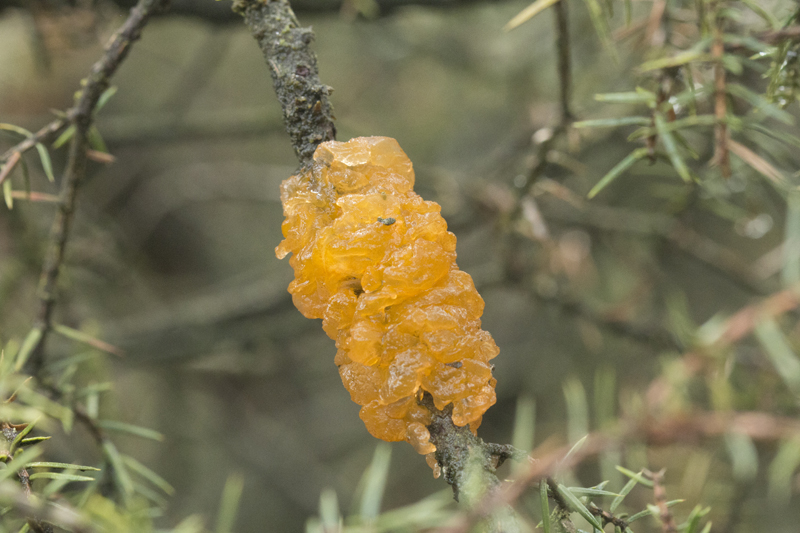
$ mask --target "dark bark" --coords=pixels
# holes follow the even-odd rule
[[[511,446],[486,443],[470,431],[468,426],[461,427],[454,424],[451,416],[452,404],[440,411],[435,406],[429,393],[425,393],[421,403],[433,413],[433,419],[428,428],[431,435],[430,441],[436,446],[435,456],[446,482],[451,485],[456,500],[471,508],[500,489],[501,483],[496,474],[496,469],[507,459],[516,455],[525,456],[525,454],[517,451]],[[481,518],[488,533],[513,533],[520,530],[511,508],[506,505],[499,505],[489,514]]]
[[[330,87],[321,83],[318,73],[316,57],[309,47],[315,36],[311,30],[300,26],[287,0],[264,2],[253,0],[236,0],[233,5],[234,11],[241,14],[263,52],[272,77],[274,88],[282,107],[285,127],[301,166],[311,162],[316,147],[322,142],[335,139],[336,130],[329,96],[332,91]]]

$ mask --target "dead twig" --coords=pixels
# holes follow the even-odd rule
[[[496,468],[509,457],[525,455],[508,445],[488,444],[471,432],[468,426],[461,427],[454,424],[451,417],[452,405],[447,406],[444,410],[437,409],[430,394],[426,392],[420,403],[430,410],[433,416],[432,421],[428,428],[430,435],[430,440],[436,447],[435,457],[445,480],[451,485],[456,500],[471,506],[480,501],[485,494],[494,494],[500,489],[501,483],[496,474]],[[520,530],[507,506],[499,505],[493,509],[492,513],[480,517],[479,520],[486,521],[487,531],[495,533],[512,533]]]

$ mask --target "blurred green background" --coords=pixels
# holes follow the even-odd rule
[[[336,349],[317,321],[306,320],[293,308],[286,287],[293,276],[288,262],[275,259],[282,218],[278,186],[297,167],[263,58],[247,30],[239,21],[172,15],[153,20],[112,83],[119,88],[96,122],[116,162],[110,165],[92,164],[79,201],[56,320],[97,335],[126,351],[95,372],[111,376],[117,387],[101,408],[125,421],[153,428],[166,435],[163,444],[127,438],[123,445],[177,488],[162,522],[171,523],[192,512],[213,516],[227,475],[241,471],[246,479],[237,531],[298,531],[316,511],[321,490],[334,487],[345,510],[377,443],[365,430],[332,362]],[[622,391],[642,388],[660,369],[660,354],[682,347],[675,315],[701,323],[720,311],[733,311],[772,285],[769,263],[745,282],[646,232],[629,210],[645,216],[664,210],[683,187],[667,165],[642,166],[621,179],[592,204],[618,209],[580,217],[556,196],[542,198],[540,206],[549,234],[548,244],[521,237],[503,222],[516,187],[532,164],[531,136],[558,121],[558,92],[552,14],[547,12],[511,33],[501,29],[527,2],[512,1],[401,7],[376,17],[352,16],[370,4],[348,3],[340,10],[315,10],[313,2],[298,13],[302,24],[314,26],[321,79],[332,87],[339,140],[370,134],[395,137],[414,163],[419,194],[440,203],[458,242],[458,265],[472,275],[486,303],[484,324],[502,350],[496,364],[498,402],[486,415],[479,434],[489,442],[510,442],[517,397],[533,396],[537,407],[537,443],[564,430],[563,382],[574,375],[591,391],[597,369],[613,368]],[[49,110],[69,108],[80,80],[102,52],[102,43],[126,16],[117,6],[100,2],[98,9],[0,10],[0,121],[36,129],[50,120]],[[22,201],[0,212],[0,312],[3,339],[25,336],[34,313],[35,289],[53,206]],[[734,215],[723,218],[699,206],[682,222],[736,252],[748,266],[781,243],[782,203],[767,190],[742,179],[729,186]],[[575,113],[583,119],[609,112],[591,95],[630,88],[638,55],[635,43],[621,40],[618,64],[602,50],[582,4],[570,3]],[[714,504],[722,525],[734,492],[720,473],[729,468],[720,452],[689,445],[651,452],[652,468],[669,467],[668,488],[688,500]],[[563,151],[565,164],[548,167],[544,178],[580,197],[632,148],[622,133],[601,132],[574,139],[574,151]],[[393,444],[386,507],[408,504],[445,487],[406,443]],[[764,531],[796,531],[796,512],[763,513],[763,494],[750,494],[738,510],[746,532],[749,517]],[[61,440],[59,452],[70,457],[88,453],[80,434]],[[36,165],[30,165],[34,189],[56,193]],[[55,356],[74,352],[72,343],[51,343]],[[591,469],[581,473],[586,484],[599,482],[599,473]],[[53,153],[56,169],[64,162],[64,150]],[[642,336],[613,325],[631,323]],[[695,149],[706,154],[711,148],[701,139]],[[650,10],[636,3],[636,14]]]

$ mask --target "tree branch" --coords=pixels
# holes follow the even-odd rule
[[[654,495],[655,503],[659,511],[659,520],[661,521],[663,533],[677,533],[677,527],[673,516],[667,505],[666,491],[663,484],[665,472],[665,468],[657,472],[644,471],[644,475],[652,480],[654,485]]]
[[[800,307],[800,284],[796,284],[788,288],[772,294],[766,298],[744,307],[729,317],[718,327],[717,332],[713,339],[707,340],[702,344],[683,354],[679,360],[686,376],[693,376],[706,371],[710,363],[715,360],[713,356],[708,356],[732,346],[754,332],[759,323],[765,320],[775,319]],[[658,407],[671,392],[673,385],[663,376],[659,376],[650,383],[646,395],[648,402],[652,408]]]
[[[317,146],[323,142],[335,139],[336,129],[333,122],[332,106],[329,100],[331,88],[321,83],[318,73],[316,57],[309,47],[315,36],[310,29],[300,27],[288,0],[277,0],[266,2],[255,0],[234,0],[233,10],[242,15],[261,49],[269,67],[275,91],[282,107],[285,127],[301,166],[310,163]]]
[[[2,435],[6,441],[3,446],[6,457],[13,456],[14,452],[13,445],[19,434],[17,428],[22,426],[15,426],[3,421],[0,425],[2,429]],[[26,522],[29,528],[35,533],[53,533],[52,526],[36,517],[26,509],[23,509],[23,515],[26,516]],[[32,499],[32,494],[30,476],[27,469],[24,466],[17,471],[17,477],[19,478],[22,490],[21,495],[27,503]]]
[[[31,136],[25,139],[16,145],[12,147],[0,156],[0,161],[9,161],[13,157],[18,157],[36,146],[37,143],[42,143],[47,142],[52,139],[68,125],[72,118],[69,114],[66,116],[55,120],[43,127]],[[0,182],[5,178],[3,177]]]
[[[721,15],[717,15],[713,32],[713,40],[711,48],[711,56],[716,61],[714,65],[714,109],[717,122],[715,126],[715,149],[713,163],[719,166],[722,176],[727,179],[731,177],[730,159],[728,146],[727,113],[727,103],[726,72],[722,60],[724,52],[723,29],[723,21]]]
[[[79,513],[62,502],[57,506],[37,498],[27,498],[23,492],[16,489],[13,485],[3,483],[0,487],[0,502],[13,508],[21,514],[29,517],[37,522],[44,522],[48,528],[50,523],[59,525],[75,533],[89,533],[97,530],[81,517]],[[53,532],[52,528],[48,530]]]
[[[642,442],[648,445],[661,446],[684,442],[695,442],[706,439],[717,439],[731,433],[742,434],[757,442],[775,442],[800,436],[800,423],[794,418],[776,416],[761,412],[743,412],[721,413],[710,411],[700,411],[664,417],[650,411],[645,416],[621,419],[616,427],[601,431],[590,433],[579,447],[565,445],[554,450],[546,443],[541,446],[553,450],[546,452],[532,451],[530,455],[537,458],[532,460],[529,465],[521,469],[515,480],[487,493],[467,512],[450,521],[447,526],[437,529],[437,533],[466,533],[473,530],[473,526],[492,514],[498,509],[508,508],[519,500],[533,484],[572,469],[604,451],[632,442]],[[605,521],[620,525],[619,518],[597,509],[591,511]]]
[[[564,127],[574,120],[574,116],[571,110],[572,82],[570,42],[569,33],[569,24],[567,3],[562,1],[555,4],[554,9],[557,33],[558,66],[560,85],[560,95],[561,115],[560,126]]]
[[[320,82],[317,69],[316,57],[308,48],[314,37],[310,30],[301,28],[287,0],[274,0],[265,4],[257,0],[234,0],[234,10],[242,14],[263,52],[271,73],[275,90],[283,110],[285,126],[301,166],[311,162],[316,147],[322,142],[334,139],[335,135],[331,105],[328,98],[332,89]],[[501,485],[494,471],[505,459],[514,455],[513,447],[486,444],[467,428],[455,425],[451,417],[452,405],[440,411],[434,404],[430,394],[426,394],[421,401],[434,416],[429,428],[431,441],[436,447],[436,458],[447,481],[453,488],[455,498],[468,504],[476,502],[487,492],[492,492]],[[498,533],[519,531],[510,508],[504,508],[504,512],[494,513],[488,519],[488,530]]]
[[[471,507],[475,505],[488,495],[496,493],[502,485],[496,474],[496,468],[507,458],[524,454],[507,445],[488,444],[471,432],[468,426],[460,427],[455,425],[452,420],[452,404],[441,410],[437,409],[430,394],[426,392],[420,403],[434,415],[428,429],[431,435],[430,440],[436,447],[435,457],[445,479],[452,487],[455,499]],[[481,517],[488,533],[510,533],[520,531],[510,506],[499,505]]]
[[[39,283],[39,308],[34,326],[42,331],[32,353],[29,366],[36,374],[42,365],[44,348],[56,299],[56,290],[70,228],[78,190],[86,169],[88,143],[86,136],[93,123],[93,112],[102,94],[109,86],[111,78],[127,55],[133,42],[139,39],[142,30],[153,13],[167,6],[168,0],[140,0],[125,22],[111,39],[102,58],[94,64],[89,75],[84,81],[83,88],[76,104],[67,114],[70,123],[75,129],[70,145],[67,165],[62,180],[59,205],[51,229],[48,248]],[[63,126],[56,121],[43,129],[26,142],[35,144],[34,139],[41,134],[42,138],[53,134]]]
[[[169,13],[171,15],[194,17],[217,25],[235,23],[238,19],[223,2],[188,0],[172,0]],[[416,5],[442,9],[457,8],[476,4],[482,0],[375,0],[374,3],[377,7],[377,15],[381,16],[390,15],[403,7]],[[295,0],[291,2],[296,13],[325,13],[335,15],[346,9],[353,10],[356,3],[351,0]],[[0,0],[0,13],[9,8],[27,8],[30,0]],[[74,8],[75,0],[48,0],[47,7],[54,9]],[[136,0],[110,0],[110,2],[123,9],[128,9],[135,5]]]

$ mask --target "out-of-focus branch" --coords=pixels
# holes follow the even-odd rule
[[[509,221],[517,220],[522,210],[522,199],[526,196],[537,181],[543,174],[547,165],[550,151],[566,132],[570,124],[575,119],[571,109],[572,86],[571,58],[568,15],[566,2],[558,2],[553,6],[555,17],[556,41],[559,84],[560,120],[558,125],[554,128],[542,128],[533,135],[533,139],[537,143],[534,161],[522,186],[518,188],[516,205],[509,215]]]
[[[566,126],[575,119],[571,110],[572,84],[571,59],[569,29],[568,8],[566,2],[558,2],[553,6],[555,15],[557,35],[556,43],[558,52],[558,63],[560,86],[561,126]]]
[[[234,0],[233,10],[241,14],[259,45],[268,64],[275,91],[283,109],[284,123],[301,166],[309,163],[317,146],[323,142],[335,139],[336,130],[333,121],[332,105],[329,100],[331,88],[321,83],[318,73],[316,56],[309,47],[315,36],[310,29],[300,27],[288,0],[278,0],[267,2],[252,0]]]
[[[667,504],[666,491],[664,485],[664,481],[665,469],[658,472],[645,471],[644,474],[652,480],[655,504],[659,511],[659,520],[661,521],[663,533],[676,533],[677,529],[674,518]]]
[[[2,429],[2,435],[6,442],[4,444],[6,458],[13,453],[12,444],[17,438],[19,434],[17,430],[23,426],[15,426],[3,421],[0,425]],[[51,525],[41,520],[30,512],[23,512],[23,516],[26,516],[26,521],[29,528],[35,533],[52,533],[53,529]],[[16,471],[19,478],[22,490],[21,494],[28,502],[33,497],[30,478],[27,468],[23,467]]]
[[[765,44],[771,45],[775,45],[787,40],[792,41],[800,41],[800,25],[792,25],[775,30],[766,31],[754,34],[753,37]],[[733,42],[725,42],[725,51],[733,51],[750,50],[744,42],[739,42],[734,40]]]
[[[714,70],[714,105],[716,121],[715,130],[715,150],[713,160],[714,164],[718,165],[723,178],[731,178],[730,156],[728,146],[727,113],[727,104],[726,73],[725,68],[722,62],[724,51],[722,20],[719,16],[713,31],[714,38],[711,47],[711,56],[715,59]]]
[[[467,533],[478,522],[490,516],[497,509],[502,509],[514,504],[537,482],[570,470],[606,450],[613,449],[632,441],[644,442],[649,445],[664,445],[720,438],[730,433],[739,433],[759,442],[775,442],[790,438],[800,438],[800,422],[793,418],[776,416],[761,412],[720,413],[702,411],[694,413],[679,414],[672,417],[643,416],[637,419],[622,419],[617,427],[608,430],[587,435],[581,446],[566,445],[554,450],[533,450],[530,455],[535,458],[526,468],[522,468],[515,480],[484,496],[473,508],[445,527],[438,529],[438,533]]]
[[[585,201],[565,187],[550,179],[542,179],[530,183],[531,190],[527,198],[547,193],[563,201],[541,201],[536,204],[543,219],[548,225],[577,226],[608,232],[615,232],[660,239],[670,246],[705,264],[748,292],[759,295],[768,293],[769,284],[756,274],[755,268],[734,251],[699,233],[673,216],[636,210],[596,205]],[[612,333],[654,346],[659,349],[667,348],[680,350],[684,348],[661,323],[636,322],[623,320],[587,305],[579,299],[560,294],[550,295],[531,290],[530,295],[540,301],[557,306],[567,313],[586,320]],[[522,212],[522,201],[517,200],[515,192],[506,194],[502,191],[482,193],[475,198],[482,206],[494,211],[499,211],[506,227]],[[547,163],[543,159],[549,139],[543,142],[536,154],[537,161],[534,166],[534,179]],[[509,281],[505,276],[483,280],[482,286],[504,284]]]
[[[16,489],[13,485],[3,484],[0,488],[0,501],[5,506],[9,506],[21,514],[39,522],[51,523],[56,524],[74,533],[90,533],[97,530],[84,520],[79,513],[68,507],[61,501],[57,507],[46,501],[35,498],[28,498],[23,492]]]
[[[794,286],[771,295],[761,301],[741,309],[727,320],[718,341],[723,346],[731,345],[753,332],[759,321],[770,318],[776,318],[800,306],[800,286]]]
[[[10,148],[0,156],[0,162],[7,162],[13,157],[18,157],[36,146],[37,143],[44,143],[51,140],[68,125],[72,117],[68,113],[66,117],[56,119],[42,128],[31,136]]]
[[[548,183],[548,189],[558,188],[554,193],[559,195],[570,194],[565,198],[578,209],[563,208],[542,203],[542,211],[546,221],[559,221],[588,226],[606,231],[655,236],[663,239],[669,244],[716,270],[738,285],[755,294],[767,294],[764,282],[756,275],[753,267],[732,250],[701,234],[671,216],[619,208],[595,205],[585,202],[564,188]]]
[[[703,352],[713,352],[724,349],[736,343],[752,333],[760,322],[767,319],[773,319],[800,307],[800,286],[796,285],[787,289],[775,293],[760,301],[742,308],[725,321],[717,330],[716,338],[699,347],[684,354],[681,359],[686,375],[694,375],[703,372],[710,360]],[[653,406],[657,406],[669,394],[670,386],[668,381],[662,376],[651,382],[647,392],[648,401]]]
[[[174,15],[198,18],[213,24],[228,24],[237,22],[237,17],[228,8],[225,2],[189,0],[172,0],[169,14]],[[376,12],[369,15],[389,15],[402,7],[415,5],[436,8],[456,8],[476,3],[481,0],[374,0],[374,4],[377,8]],[[334,15],[344,10],[353,11],[352,0],[292,0],[294,12],[317,13],[329,13]],[[29,6],[29,0],[0,0],[0,12],[7,8],[24,8]],[[48,0],[47,5],[57,9],[74,7],[74,0]],[[114,4],[123,9],[128,9],[135,5],[135,0],[109,0]]]
[[[142,29],[154,12],[166,7],[168,0],[140,0],[125,22],[110,40],[101,59],[96,62],[85,80],[76,105],[68,112],[69,122],[75,129],[70,145],[67,165],[62,178],[60,200],[51,230],[48,248],[40,280],[39,291],[40,304],[34,327],[40,329],[42,333],[32,351],[30,366],[35,373],[40,368],[43,360],[44,344],[46,340],[56,299],[56,290],[80,183],[85,173],[88,144],[86,136],[93,123],[93,112],[102,94],[109,86],[111,78],[130,51],[132,43],[139,39]],[[50,125],[44,129],[56,131],[62,126]]]
[[[533,298],[546,303],[553,304],[563,311],[573,316],[587,321],[613,334],[641,343],[651,346],[654,350],[667,349],[676,350],[682,348],[678,342],[664,326],[660,324],[622,320],[614,317],[610,317],[579,300],[566,298],[559,295],[553,296],[546,296],[534,290],[530,291]]]

